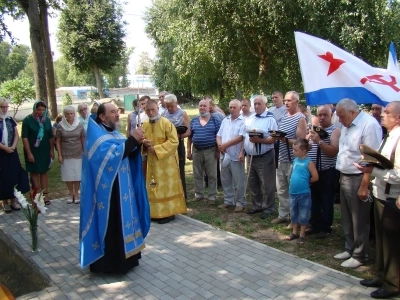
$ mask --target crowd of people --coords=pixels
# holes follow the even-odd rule
[[[22,121],[22,135],[26,168],[30,175],[31,185],[43,191],[46,204],[50,205],[47,173],[56,153],[61,167],[61,179],[66,182],[69,193],[68,203],[81,203],[80,241],[82,267],[90,265],[91,272],[113,272],[124,273],[138,264],[151,220],[163,225],[174,220],[176,214],[186,213],[188,197],[185,176],[185,159],[193,161],[194,201],[206,201],[207,205],[215,205],[219,184],[223,191],[223,202],[218,208],[251,215],[260,214],[263,219],[278,215],[270,222],[274,224],[287,224],[293,230],[286,240],[297,240],[299,245],[304,245],[308,234],[315,234],[318,239],[329,238],[332,230],[335,196],[338,186],[340,190],[341,218],[345,239],[344,251],[334,256],[344,268],[357,268],[367,261],[371,214],[374,221],[377,248],[377,278],[361,281],[362,285],[379,288],[370,295],[375,298],[386,298],[399,294],[400,263],[399,259],[400,241],[390,238],[400,232],[400,171],[397,146],[400,136],[400,101],[393,101],[385,107],[373,104],[372,116],[361,110],[353,99],[343,99],[334,106],[329,104],[319,106],[315,117],[301,106],[298,92],[290,91],[284,95],[277,90],[272,95],[273,106],[268,108],[268,98],[262,95],[254,96],[253,105],[249,99],[229,101],[228,116],[215,104],[210,96],[205,96],[198,104],[199,114],[191,120],[179,104],[176,96],[165,91],[159,93],[159,102],[145,95],[133,103],[134,111],[128,115],[126,136],[121,135],[118,109],[111,103],[99,105],[96,112],[89,116],[87,104],[79,105],[77,114],[74,107],[66,106],[56,125],[52,129],[45,102],[35,102],[33,113]],[[13,191],[4,187],[17,185],[17,189],[26,193],[29,189],[28,175],[21,166],[16,148],[19,137],[15,121],[7,116],[8,104],[7,99],[0,99],[0,168],[1,184],[0,195],[5,212],[20,209],[13,196]],[[394,163],[393,169],[384,169],[362,162],[361,145],[370,146]],[[10,164],[18,171],[9,176]],[[275,205],[276,192],[279,208]],[[252,206],[247,209],[247,199]],[[245,197],[248,188],[250,197]]]

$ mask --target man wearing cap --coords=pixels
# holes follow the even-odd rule
[[[395,166],[391,169],[383,169],[369,165],[365,167],[355,164],[358,169],[364,173],[371,173],[375,178],[373,181],[373,190],[375,215],[376,263],[376,276],[371,280],[364,280],[360,281],[361,285],[369,287],[377,287],[379,289],[371,293],[371,297],[382,299],[389,298],[400,294],[400,241],[398,237],[400,236],[400,157],[400,101],[393,101],[384,108],[382,116],[382,125],[387,129],[389,134],[382,142],[379,151],[382,155],[391,161]]]
[[[272,113],[268,112],[267,107],[267,99],[264,95],[259,95],[254,98],[254,105],[255,113],[247,118],[245,122],[246,133],[244,147],[246,152],[251,158],[251,164],[249,167],[248,181],[252,203],[252,209],[247,212],[247,214],[254,214],[259,212],[263,212],[262,218],[268,218],[275,210],[275,172],[274,159],[275,155],[274,150],[274,139],[270,137],[269,130],[277,130],[278,126]],[[253,134],[259,133],[259,137]],[[264,196],[266,204],[264,207]]]
[[[297,138],[305,138],[307,129],[307,124],[304,115],[298,111],[299,95],[296,91],[288,91],[285,96],[285,100],[286,114],[283,116],[278,128],[287,134],[284,138],[280,137],[275,138],[275,140],[279,141],[279,157],[278,168],[276,172],[276,183],[277,193],[279,200],[279,217],[271,221],[273,224],[288,223],[290,222],[289,193],[289,183],[292,166],[292,162],[294,159],[292,145]]]
[[[347,268],[356,268],[362,265],[368,259],[367,252],[369,237],[370,217],[369,213],[371,204],[368,199],[370,179],[370,174],[360,172],[352,163],[361,161],[360,145],[364,144],[374,149],[378,149],[381,141],[381,127],[372,116],[360,110],[357,104],[354,100],[346,98],[341,100],[336,107],[337,116],[342,124],[341,135],[339,141],[339,151],[337,156],[336,169],[340,171],[340,195],[341,205],[342,225],[345,235],[345,251],[334,256],[335,259],[341,260],[345,260],[340,266]]]
[[[217,192],[217,159],[219,159],[219,152],[216,146],[216,136],[222,123],[215,117],[210,115],[210,105],[209,100],[202,99],[199,103],[199,116],[192,119],[190,123],[190,128],[191,134],[188,138],[187,145],[187,157],[189,160],[193,160],[193,172],[195,184],[195,200],[205,200],[204,189],[204,171],[208,177],[209,196],[208,194],[208,204],[214,205]]]
[[[310,131],[309,138],[312,142],[311,149],[308,154],[317,168],[319,176],[319,180],[311,185],[311,197],[312,201],[311,210],[311,215],[309,223],[311,227],[305,233],[317,233],[316,237],[320,239],[328,236],[331,232],[331,228],[333,221],[335,193],[337,180],[336,159],[339,147],[340,130],[333,125],[331,121],[332,111],[329,105],[318,106],[317,114],[320,126],[327,133],[327,137],[322,137],[315,131]]]

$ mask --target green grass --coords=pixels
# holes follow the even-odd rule
[[[276,214],[270,218],[265,220],[261,219],[259,214],[253,215],[249,215],[241,213],[235,213],[231,210],[218,209],[217,206],[223,202],[223,195],[221,191],[218,192],[216,204],[215,206],[208,205],[203,202],[198,202],[192,201],[194,198],[194,184],[192,168],[192,161],[186,160],[185,170],[188,195],[188,216],[220,229],[235,233],[250,239],[257,241],[266,245],[283,251],[358,277],[367,278],[371,278],[373,274],[373,269],[375,260],[374,243],[370,243],[369,255],[370,259],[366,266],[357,271],[345,269],[340,266],[340,262],[333,259],[333,255],[344,251],[344,246],[345,240],[341,226],[340,206],[335,204],[335,209],[333,229],[332,233],[329,238],[319,240],[312,236],[307,236],[305,245],[301,246],[297,245],[296,241],[287,242],[283,238],[291,232],[282,225],[271,224],[271,220],[278,215]],[[64,183],[60,179],[60,168],[57,157],[49,173],[49,184],[50,198],[59,198],[63,193],[67,195],[67,189]],[[198,109],[194,107],[190,106],[185,109],[191,119],[198,114]],[[122,128],[121,132],[125,134],[126,120],[126,114],[120,117],[122,124]],[[20,140],[18,149],[23,164],[22,143]],[[248,203],[251,203],[250,196],[247,195]]]

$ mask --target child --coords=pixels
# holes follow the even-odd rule
[[[309,145],[308,140],[300,138],[293,143],[293,153],[296,158],[294,159],[289,188],[290,210],[291,218],[293,227],[293,231],[290,235],[286,237],[286,240],[291,240],[299,238],[299,239],[298,244],[303,245],[305,242],[305,230],[309,220],[308,218],[311,205],[310,183],[316,182],[319,179],[317,170],[313,162],[307,156],[307,152]],[[301,228],[299,237],[298,232],[298,227],[299,223]]]

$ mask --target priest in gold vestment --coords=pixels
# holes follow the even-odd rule
[[[175,127],[169,120],[159,115],[158,110],[157,102],[153,100],[148,100],[145,110],[150,120],[144,122],[143,127],[145,134],[145,139],[143,143],[143,154],[147,156],[146,185],[150,207],[151,218],[157,220],[159,224],[167,223],[175,219],[176,214],[187,212],[186,204],[183,189],[179,171],[179,160],[177,150],[179,141]]]

